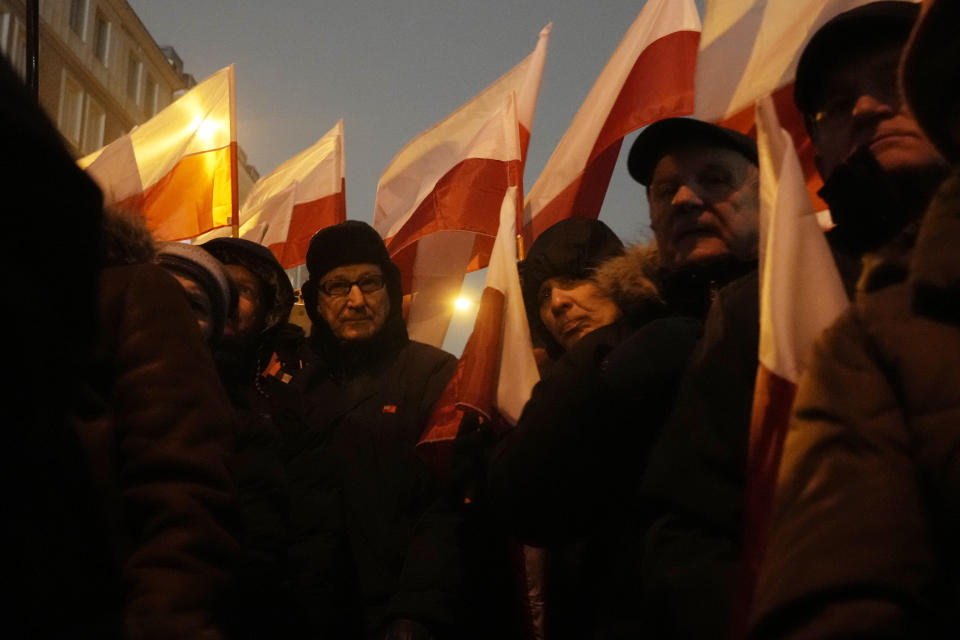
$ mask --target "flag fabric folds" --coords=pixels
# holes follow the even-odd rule
[[[152,118],[98,151],[79,160],[78,164],[92,176],[104,192],[105,206],[136,211],[144,216],[147,226],[158,240],[178,240],[192,237],[210,229],[232,224],[237,214],[237,148],[234,69],[232,65],[217,72],[193,88]]]
[[[743,636],[757,571],[765,550],[773,503],[777,473],[797,383],[806,367],[816,339],[842,313],[849,303],[831,252],[807,194],[801,166],[789,133],[780,126],[774,101],[768,97],[758,103],[756,110],[760,172],[760,208],[761,230],[760,265],[760,327],[759,364],[750,429],[747,463],[747,487],[743,545],[742,580],[733,618],[735,638]]]
[[[465,272],[486,266],[497,231],[499,209],[506,189],[508,171],[520,176],[532,125],[551,27],[543,28],[534,51],[506,74],[439,123],[417,137],[395,156],[378,182],[374,224],[404,276],[404,292],[412,295],[407,319],[411,338],[437,346],[442,343],[452,312],[451,301],[459,291]],[[516,117],[514,128],[519,127],[519,150],[504,135],[505,102],[514,94]]]
[[[471,411],[498,429],[516,424],[534,386],[539,378],[523,301],[516,261],[517,186],[510,186],[503,197],[499,218],[499,228],[491,255],[476,322],[459,361],[456,372],[439,400],[417,447],[418,453],[441,472],[446,469],[451,446],[466,415]]]
[[[320,229],[346,220],[345,199],[343,124],[342,119],[313,145],[282,164],[268,175],[258,180],[240,208],[240,236],[267,246],[274,254],[284,268],[291,268],[305,263],[307,251],[311,237]]]
[[[523,221],[525,241],[532,242],[540,232],[561,220],[574,216],[597,218],[625,135],[654,121],[668,117],[687,115],[693,113],[694,79],[701,23],[693,0],[649,0],[627,32],[601,73],[526,198]]]

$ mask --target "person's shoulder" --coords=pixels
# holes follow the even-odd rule
[[[757,297],[759,289],[759,269],[754,269],[737,278],[720,288],[717,294],[718,299],[733,302],[739,302],[751,298]]]
[[[407,358],[426,363],[435,363],[438,367],[449,363],[455,363],[458,359],[452,354],[437,347],[424,343],[413,340],[409,340],[402,350],[403,355]]]

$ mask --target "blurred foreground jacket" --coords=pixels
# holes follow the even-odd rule
[[[866,264],[854,305],[822,336],[798,390],[779,475],[773,529],[755,597],[753,638],[922,638],[956,638],[960,630],[960,562],[956,542],[960,532],[960,429],[960,255],[960,173],[954,173],[940,188],[923,220],[915,245],[902,251],[894,247]]]
[[[88,391],[80,402],[78,432],[86,447],[103,498],[116,560],[124,578],[124,634],[129,639],[192,638],[221,638],[221,615],[237,544],[227,529],[236,525],[236,497],[225,464],[232,447],[232,424],[235,417],[219,381],[212,359],[180,285],[158,265],[140,263],[140,249],[124,237],[117,241],[108,234],[104,241],[108,259],[114,262],[101,269],[99,303],[101,330],[94,361],[88,377]]]

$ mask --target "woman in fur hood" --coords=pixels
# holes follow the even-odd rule
[[[639,586],[639,552],[647,524],[636,488],[648,453],[671,407],[682,372],[701,331],[696,319],[667,315],[655,286],[656,253],[645,246],[625,249],[605,224],[590,220],[569,220],[542,233],[522,265],[523,285],[532,332],[551,354],[551,365],[535,388],[516,427],[498,445],[489,463],[487,489],[491,506],[504,527],[525,544],[546,548],[543,585],[545,639],[601,637],[623,631],[626,638],[642,634],[640,623],[632,619]],[[549,331],[551,324],[565,327],[582,313],[598,323],[597,301],[603,299],[617,310],[612,320],[581,334]],[[571,334],[577,338],[571,345],[560,342]]]
[[[537,346],[544,348],[551,360],[556,360],[585,336],[602,327],[617,323],[628,333],[652,319],[663,315],[664,308],[651,275],[656,271],[652,259],[654,255],[647,247],[637,246],[625,251],[622,243],[608,226],[598,220],[574,218],[557,223],[542,233],[532,245],[527,257],[520,265],[524,299],[532,335]]]

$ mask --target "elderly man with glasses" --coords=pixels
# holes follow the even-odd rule
[[[401,277],[378,234],[366,223],[349,221],[320,231],[312,238],[307,256],[309,279],[302,287],[305,306],[312,323],[310,341],[317,358],[292,383],[302,394],[302,426],[286,434],[291,515],[288,561],[295,590],[317,636],[343,638],[435,638],[456,622],[444,585],[447,552],[455,537],[438,534],[427,508],[440,496],[438,482],[413,451],[435,403],[455,370],[456,359],[447,352],[409,340],[402,314]]]

